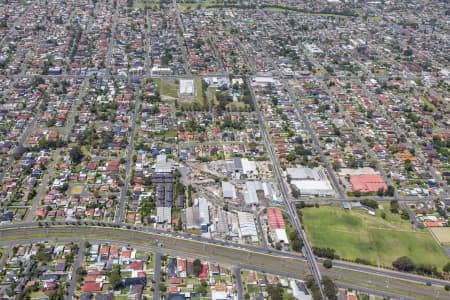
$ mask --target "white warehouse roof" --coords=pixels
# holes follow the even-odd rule
[[[180,95],[191,95],[193,96],[195,91],[195,87],[194,80],[190,79],[182,79],[181,78],[179,87],[180,93]]]

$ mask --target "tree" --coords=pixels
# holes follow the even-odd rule
[[[413,165],[411,161],[412,160],[407,159],[406,161],[405,159],[404,166],[407,171],[412,171],[413,169]]]
[[[341,167],[341,163],[338,161],[333,161],[332,166],[334,171],[338,171]]]
[[[328,269],[332,268],[332,261],[328,259],[327,259],[323,261],[323,266]]]
[[[325,295],[328,299],[332,300],[337,299],[337,289],[335,285],[331,279],[325,276],[323,276],[322,283],[324,287]]]
[[[407,210],[403,210],[401,214],[401,219],[405,220],[409,220],[409,214]]]
[[[392,200],[390,203],[391,208],[390,209],[392,213],[398,213],[400,207],[398,201],[396,200]]]
[[[382,188],[378,189],[377,194],[377,196],[382,197],[384,194],[384,190],[385,189]]]
[[[84,276],[88,273],[87,272],[83,267],[79,267],[78,269],[77,267],[76,274],[79,276]]]
[[[408,47],[404,52],[403,54],[406,56],[411,56],[413,55],[413,51],[412,49]]]
[[[376,200],[368,199],[366,200],[362,200],[361,202],[362,204],[371,208],[376,209],[378,208],[378,202]]]
[[[292,195],[295,199],[296,198],[300,197],[301,194],[299,189],[293,184],[291,184],[291,187]]]
[[[286,157],[286,161],[287,159],[290,163],[291,162],[295,161],[296,157],[296,153],[293,151],[291,151]]]
[[[415,270],[416,266],[412,260],[408,257],[406,256],[402,256],[394,261],[392,264],[393,267],[401,271],[410,272]]]
[[[80,162],[83,156],[83,154],[80,147],[78,146],[74,146],[70,151],[70,157],[73,162],[77,164]]]
[[[291,243],[292,250],[296,252],[301,252],[303,247],[303,240],[302,240],[297,232],[298,231],[292,231],[289,236],[289,239]]]
[[[430,264],[420,264],[416,266],[416,272],[421,275],[428,275],[428,276],[432,275],[437,277],[441,277],[442,276],[435,266]]]
[[[305,278],[305,282],[308,289],[311,291],[312,297],[314,300],[318,299],[322,299],[320,290],[313,277],[313,276],[310,275]]]
[[[313,249],[312,249],[314,254],[320,257],[324,257],[330,259],[339,259],[339,255],[335,254],[335,249],[329,248],[325,248],[313,247]]]
[[[284,290],[281,285],[281,283],[276,284],[278,285],[269,284],[267,288],[267,291],[271,299],[283,299]]]
[[[109,280],[114,289],[118,289],[120,286],[122,282],[122,278],[120,272],[120,266],[118,265],[114,265],[113,269],[109,278]]]
[[[450,273],[450,262],[449,262],[443,267],[443,271],[447,273]]]
[[[56,291],[50,295],[50,300],[59,300],[64,299],[65,294],[66,296],[66,291],[64,289],[62,285],[59,285]]]
[[[203,267],[200,260],[198,259],[196,259],[193,264],[193,272],[197,277],[201,273],[202,267]]]
[[[387,190],[386,192],[386,196],[390,196],[390,197],[394,196],[394,187],[390,185],[389,185]]]
[[[164,292],[168,289],[167,288],[164,283],[159,283],[158,287],[160,291]]]

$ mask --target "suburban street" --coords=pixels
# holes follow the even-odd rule
[[[157,253],[159,252],[155,253],[155,257],[154,266],[155,264],[154,273],[154,282],[153,299],[155,300],[159,300],[160,298],[160,294],[159,285],[161,278],[161,253]]]
[[[236,286],[237,290],[238,300],[242,300],[244,299],[244,295],[243,291],[244,291],[242,282],[241,273],[241,269],[239,268],[235,268],[234,267],[233,272],[236,282]]]
[[[83,265],[83,261],[85,256],[85,252],[86,250],[84,242],[79,241],[78,244],[79,247],[78,252],[76,256],[75,261],[72,268],[71,279],[69,283],[69,287],[68,287],[66,299],[69,300],[69,299],[73,299],[74,295],[74,292],[76,288],[77,282],[77,269]]]
[[[129,141],[127,149],[126,164],[124,184],[121,190],[119,202],[119,207],[118,212],[116,218],[116,224],[121,224],[124,211],[130,177],[131,170],[132,164],[132,157],[134,149],[133,147],[135,138],[136,130],[136,123],[140,106],[140,87],[138,84],[136,87],[136,93],[134,106],[134,110],[130,133]]]

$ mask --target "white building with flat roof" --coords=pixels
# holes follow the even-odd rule
[[[258,235],[256,227],[253,216],[254,215],[246,212],[238,212],[238,217],[239,225],[241,236],[241,238],[248,238],[253,242],[258,242]]]
[[[204,198],[198,198],[199,216],[199,224],[203,226],[204,225],[208,225],[210,222],[209,214],[209,210],[208,201]]]
[[[195,83],[193,79],[182,79],[180,80],[179,89],[179,95],[182,96],[194,96],[195,94]]]

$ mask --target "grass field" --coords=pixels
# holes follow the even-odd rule
[[[168,96],[174,98],[178,98],[178,84],[171,80],[165,80],[157,79],[154,81],[158,84],[160,95],[163,96]]]
[[[202,79],[200,78],[196,78],[195,81],[195,85],[197,100],[200,104],[203,104],[203,96]]]
[[[74,195],[78,195],[82,193],[84,189],[85,188],[81,185],[76,185],[78,186],[73,186],[71,190],[71,194]]]
[[[439,228],[434,228],[430,229],[442,245],[450,245],[450,228],[448,227],[437,227]]]
[[[308,208],[303,210],[305,229],[313,245],[319,247],[332,247],[340,257],[353,260],[360,257],[380,266],[391,266],[392,261],[402,256],[408,256],[416,263],[433,264],[440,269],[448,262],[448,258],[429,232],[424,231],[418,232],[411,231],[411,224],[407,221],[403,221],[398,216],[387,213],[385,221],[379,216],[380,212],[375,216],[370,216],[364,211],[348,211],[340,208],[323,207],[319,208]]]

